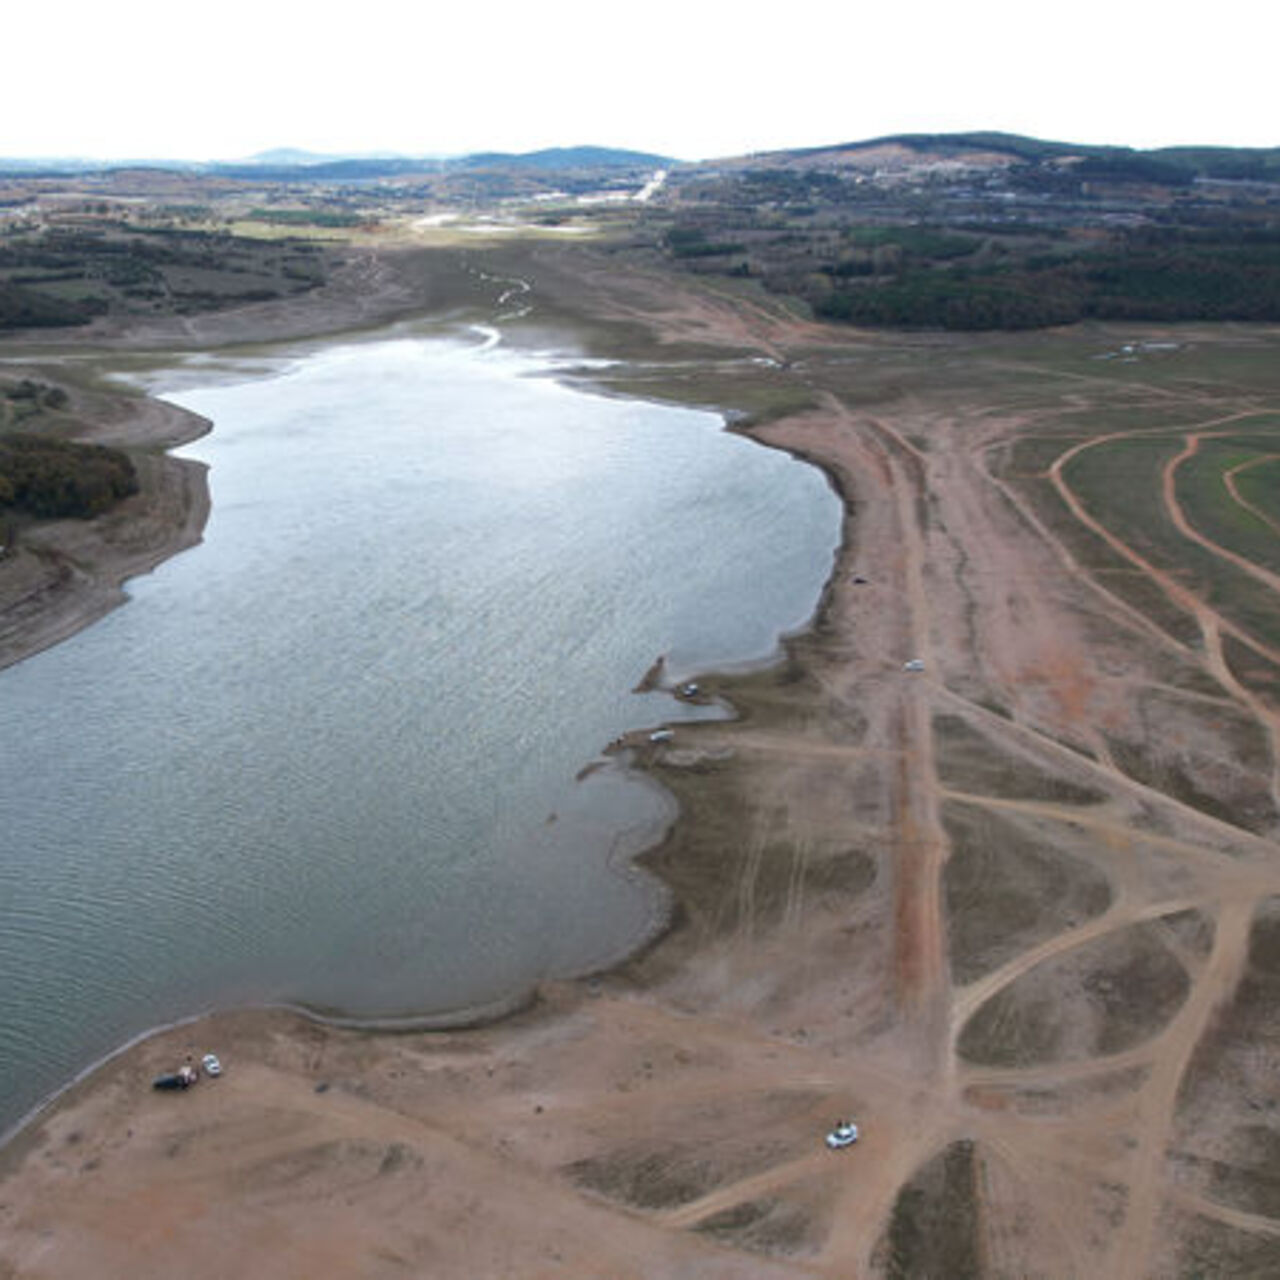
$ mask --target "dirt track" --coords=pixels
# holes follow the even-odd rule
[[[1223,651],[1229,635],[1263,664],[1280,660],[1275,643],[1215,609],[1202,589],[1129,545],[1070,483],[1072,458],[1127,431],[1089,429],[1090,413],[1165,407],[1187,442],[1144,500],[1212,554],[1178,506],[1177,469],[1199,437],[1259,408],[1259,391],[1207,395],[1203,379],[1092,374],[1087,358],[1053,364],[1042,348],[861,338],[799,321],[771,302],[615,273],[588,255],[533,262],[534,297],[653,326],[664,340],[766,356],[815,406],[754,429],[762,440],[823,462],[847,493],[849,537],[818,624],[777,671],[706,685],[733,698],[744,719],[682,728],[671,748],[639,748],[687,815],[652,863],[681,901],[680,924],[666,940],[606,979],[551,989],[530,1012],[482,1031],[377,1038],[315,1027],[279,1014],[224,1015],[153,1039],[108,1067],[10,1150],[0,1193],[0,1273],[27,1276],[381,1275],[614,1277],[1278,1275],[1280,1213],[1265,1152],[1280,1147],[1279,1017],[1280,855],[1274,707]],[[153,1070],[215,1043],[229,1072],[180,1099],[153,1099],[144,1086]],[[1139,576],[1196,622],[1198,644],[1155,621],[1133,585]],[[821,1137],[835,1119],[853,1114],[864,1130],[857,1148],[832,1154]],[[1012,466],[1009,445],[1030,435],[1057,443],[1030,473]],[[1089,551],[1103,544],[1124,568]]]

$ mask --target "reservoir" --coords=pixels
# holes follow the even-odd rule
[[[677,675],[766,657],[814,611],[839,536],[840,505],[817,470],[724,431],[718,415],[588,394],[556,382],[554,361],[477,340],[391,336],[261,359],[237,367],[191,362],[153,379],[152,388],[213,421],[214,431],[184,451],[208,464],[213,507],[203,544],[130,584],[131,602],[79,635],[0,674],[0,1131],[97,1058],[152,1026],[213,1008],[284,1001],[351,1018],[405,1019],[511,999],[539,979],[599,969],[638,944],[663,917],[662,888],[626,864],[672,817],[666,795],[610,766],[576,778],[620,732],[697,714],[664,694],[630,692],[660,652]]]

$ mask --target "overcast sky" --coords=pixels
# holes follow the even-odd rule
[[[1280,146],[1280,116],[1273,66],[1280,19],[1263,0],[1223,0],[1193,9],[1147,0],[1072,0],[1048,7],[1019,0],[975,0],[971,3],[778,0],[757,7],[718,0],[542,0],[456,0],[456,4],[378,0],[324,7],[262,0],[177,5],[170,0],[68,0],[46,5],[32,0],[6,9],[0,156],[235,158],[283,145],[325,152],[387,150],[417,155],[593,143],[654,151],[690,159],[855,140],[896,132],[996,129],[1061,140],[1155,146],[1174,143]]]

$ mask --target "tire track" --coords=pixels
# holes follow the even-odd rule
[[[1060,497],[1077,520],[1142,572],[1171,600],[1195,617],[1202,630],[1210,673],[1228,688],[1239,687],[1222,657],[1219,633],[1225,632],[1269,661],[1280,665],[1280,651],[1257,639],[1244,629],[1218,615],[1209,604],[1143,556],[1089,513],[1062,473],[1066,465],[1085,450],[1118,439],[1128,438],[1139,433],[1121,432],[1094,438],[1073,447],[1055,459],[1049,470],[1049,477]],[[1237,414],[1227,420],[1249,415]]]
[[[1171,1141],[1178,1091],[1193,1053],[1210,1026],[1213,1015],[1233,997],[1247,961],[1252,902],[1225,903],[1219,914],[1212,952],[1186,1003],[1157,1041],[1159,1050],[1151,1055],[1151,1075],[1139,1095],[1138,1145],[1129,1173],[1130,1200],[1110,1273],[1120,1280],[1148,1273],[1163,1188],[1162,1168]]]
[[[1203,896],[1145,904],[1117,904],[1099,917],[1055,935],[1023,952],[1004,965],[958,990],[951,1007],[951,1032],[953,1045],[970,1017],[993,996],[1041,963],[1068,952],[1115,931],[1189,910],[1201,909],[1205,904]]]
[[[1280,535],[1280,523],[1243,496],[1236,482],[1237,475],[1255,466],[1280,459],[1280,454],[1268,454],[1240,464],[1226,471],[1222,477],[1224,484],[1232,498],[1237,504],[1271,528],[1276,534]]]

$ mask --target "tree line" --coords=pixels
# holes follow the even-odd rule
[[[812,301],[816,313],[826,318],[869,326],[934,327],[953,329],[1021,329],[1066,324],[1090,318],[1159,321],[1213,320],[1280,321],[1280,233],[1223,236],[1186,234],[1135,236],[1112,248],[1072,255],[1043,255],[1018,262],[947,268],[912,266],[896,275],[847,284],[847,277],[836,277],[837,287]]]

